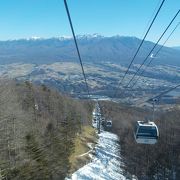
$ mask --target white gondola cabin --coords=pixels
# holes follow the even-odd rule
[[[155,123],[153,122],[147,122],[141,121],[137,121],[136,126],[135,132],[134,134],[136,142],[142,144],[155,144],[157,141],[159,136],[159,132],[157,127]]]
[[[106,128],[112,128],[112,121],[110,120],[109,119],[106,123]]]

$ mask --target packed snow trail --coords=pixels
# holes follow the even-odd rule
[[[120,148],[118,141],[118,137],[114,134],[109,132],[104,131],[103,130],[99,136],[98,142],[95,148],[95,154],[93,158],[92,156],[92,162],[84,166],[74,173],[72,175],[70,179],[75,180],[122,180],[126,179],[122,174],[121,163],[120,150],[119,152]]]
[[[74,180],[123,180],[127,179],[123,175],[121,166],[123,165],[120,155],[120,149],[119,140],[118,136],[110,132],[104,131],[102,126],[100,126],[100,134],[98,134],[99,138],[97,143],[93,151],[93,153],[88,154],[91,158],[91,162],[81,168],[72,174],[71,178],[69,179]],[[98,102],[95,109],[93,112],[93,117],[92,126],[95,128],[99,127],[98,126],[98,122],[101,122],[102,119]]]

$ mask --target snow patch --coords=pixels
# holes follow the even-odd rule
[[[72,174],[71,178],[69,180],[97,180],[124,180],[126,179],[122,172],[123,171],[121,167],[123,166],[120,155],[120,148],[118,136],[112,133],[104,131],[103,130],[99,136],[99,137],[97,145],[95,147],[95,152],[94,150],[95,155],[90,154],[90,157],[92,157],[92,161],[86,165],[79,169],[79,170]]]

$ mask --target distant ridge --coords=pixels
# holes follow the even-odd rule
[[[176,46],[171,48],[174,48],[172,49],[180,50],[180,46]]]
[[[59,61],[77,61],[77,56],[75,48],[74,43],[71,37],[65,37],[52,38],[46,39],[38,37],[34,37],[25,39],[13,40],[4,41],[0,41],[0,64],[6,64],[19,62],[26,63],[34,63],[38,64],[51,63]],[[129,64],[130,61],[141,40],[135,37],[117,36],[108,37],[102,36],[98,34],[93,34],[91,35],[78,35],[77,37],[82,57],[84,62],[109,62],[121,64],[125,65]],[[172,48],[164,47],[160,53],[156,60],[156,64],[171,65],[179,65],[180,50]],[[150,50],[153,47],[154,43],[149,41],[145,41],[134,63],[138,63],[143,60]]]

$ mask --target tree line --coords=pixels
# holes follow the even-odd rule
[[[6,180],[15,179],[32,179],[36,180],[57,179],[64,179],[68,173],[70,168],[69,157],[74,149],[74,139],[77,133],[81,133],[81,127],[90,123],[90,120],[92,107],[90,107],[86,101],[81,102],[64,96],[54,89],[51,89],[43,85],[39,86],[33,84],[29,82],[22,82],[6,80],[0,81],[0,152],[0,175],[1,179],[8,179]]]
[[[124,171],[124,174],[128,176],[135,175],[141,180],[147,179],[148,180],[155,179],[159,180],[170,179],[180,179],[180,142],[180,123],[179,119],[180,115],[180,111],[179,106],[167,111],[161,111],[156,112],[155,117],[155,122],[159,129],[160,136],[157,144],[153,145],[149,145],[137,144],[134,139],[134,130],[135,122],[139,120],[152,119],[152,111],[147,109],[138,108],[120,104],[109,102],[100,102],[103,115],[113,121],[113,132],[119,135],[121,148],[121,153],[124,159],[125,166],[123,167]]]

